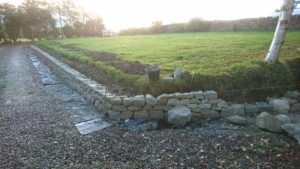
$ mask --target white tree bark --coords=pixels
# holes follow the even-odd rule
[[[267,56],[265,59],[266,62],[271,63],[275,63],[277,60],[278,59],[281,47],[284,41],[284,38],[288,28],[292,15],[294,7],[295,0],[283,0],[283,4],[281,8],[281,12],[275,33],[274,37]]]

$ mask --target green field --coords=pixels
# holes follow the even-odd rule
[[[132,36],[101,38],[91,38],[71,39],[48,41],[44,41],[37,43],[41,46],[62,55],[80,60],[84,63],[89,64],[93,64],[93,59],[77,51],[73,51],[60,47],[63,45],[71,45],[89,51],[115,53],[120,59],[133,61],[137,60],[144,64],[159,65],[164,69],[163,74],[170,73],[177,69],[196,73],[198,77],[199,83],[203,84],[203,80],[209,80],[209,84],[214,88],[221,85],[222,87],[234,89],[237,85],[231,80],[249,79],[240,82],[242,87],[251,87],[246,85],[254,78],[257,78],[258,74],[265,74],[267,81],[264,81],[262,76],[258,78],[260,82],[254,81],[255,85],[251,86],[259,86],[263,84],[272,85],[278,75],[278,80],[293,81],[293,77],[297,79],[297,75],[293,75],[292,69],[287,62],[292,62],[300,58],[300,54],[298,50],[300,47],[300,31],[289,31],[282,49],[279,63],[271,66],[263,63],[263,61],[268,51],[274,32],[221,32],[199,33],[172,34],[154,35]],[[119,76],[124,77],[119,79],[127,79],[130,75],[119,72],[116,68],[106,64],[99,63],[99,68],[103,70],[110,69],[105,73],[111,74],[118,79]],[[212,82],[214,79],[219,81]]]

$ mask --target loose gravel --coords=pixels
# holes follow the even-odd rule
[[[0,168],[131,168],[248,168],[300,168],[300,148],[295,141],[283,134],[276,134],[263,132],[222,130],[223,131],[212,131],[202,128],[190,130],[178,129],[171,129],[142,132],[136,132],[130,131],[123,127],[117,126],[86,135],[80,135],[73,123],[73,119],[71,115],[63,110],[46,91],[37,72],[23,47],[11,45],[0,47],[0,144]]]

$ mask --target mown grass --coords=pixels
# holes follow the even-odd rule
[[[145,83],[149,84],[144,77],[138,77],[134,75],[125,74],[113,67],[105,63],[98,61],[99,69],[103,70],[108,74],[121,81],[126,81],[137,86],[143,85],[143,90],[150,91],[156,93],[167,92],[176,90],[183,91],[201,89],[227,90],[279,85],[295,84],[299,82],[299,70],[298,70],[300,55],[298,51],[300,47],[300,31],[289,31],[282,49],[280,60],[277,64],[271,65],[265,64],[263,61],[268,51],[274,32],[221,32],[199,33],[170,34],[158,35],[129,36],[105,38],[90,38],[72,39],[45,41],[38,43],[39,45],[68,57],[77,59],[84,63],[96,65],[94,60],[82,53],[62,48],[61,45],[72,45],[79,48],[91,51],[115,53],[119,58],[132,61],[137,60],[144,64],[159,65],[163,68],[163,74],[169,74],[178,69],[193,73],[192,77],[176,84],[172,84],[152,83],[145,88]]]

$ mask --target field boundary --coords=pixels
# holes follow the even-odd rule
[[[217,92],[213,91],[197,91],[186,93],[181,93],[163,94],[157,97],[154,97],[149,94],[131,97],[116,95],[109,91],[107,87],[94,81],[60,61],[53,56],[39,48],[31,44],[31,47],[42,61],[60,78],[74,89],[80,93],[89,101],[99,109],[100,113],[113,120],[122,120],[130,118],[157,119],[166,119],[169,110],[177,106],[184,106],[189,108],[195,117],[203,119],[216,118],[224,117],[224,111],[226,111],[228,107],[225,101],[218,98]]]

